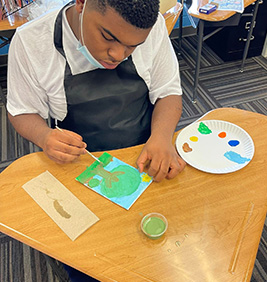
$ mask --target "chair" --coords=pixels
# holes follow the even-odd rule
[[[165,20],[169,36],[174,27],[182,11],[183,7],[183,5],[175,0],[160,0],[160,11],[163,16]]]

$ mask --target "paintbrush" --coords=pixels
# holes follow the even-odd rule
[[[93,158],[101,164],[103,165],[103,163],[96,157],[90,152],[89,151],[85,149],[86,152]],[[64,132],[62,129],[57,126],[55,126],[55,128],[62,132]]]

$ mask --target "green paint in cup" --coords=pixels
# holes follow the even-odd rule
[[[141,228],[145,235],[149,237],[151,239],[157,239],[161,237],[165,232],[167,229],[168,224],[166,218],[162,215],[158,213],[150,213],[143,218],[141,224]]]

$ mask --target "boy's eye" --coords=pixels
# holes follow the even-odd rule
[[[110,42],[115,41],[115,39],[111,37],[111,38],[106,37],[101,31],[101,33],[102,35],[105,40],[110,41]]]

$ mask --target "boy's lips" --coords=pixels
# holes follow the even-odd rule
[[[101,65],[107,69],[115,69],[119,64],[120,63],[112,64],[102,61],[100,61]]]

